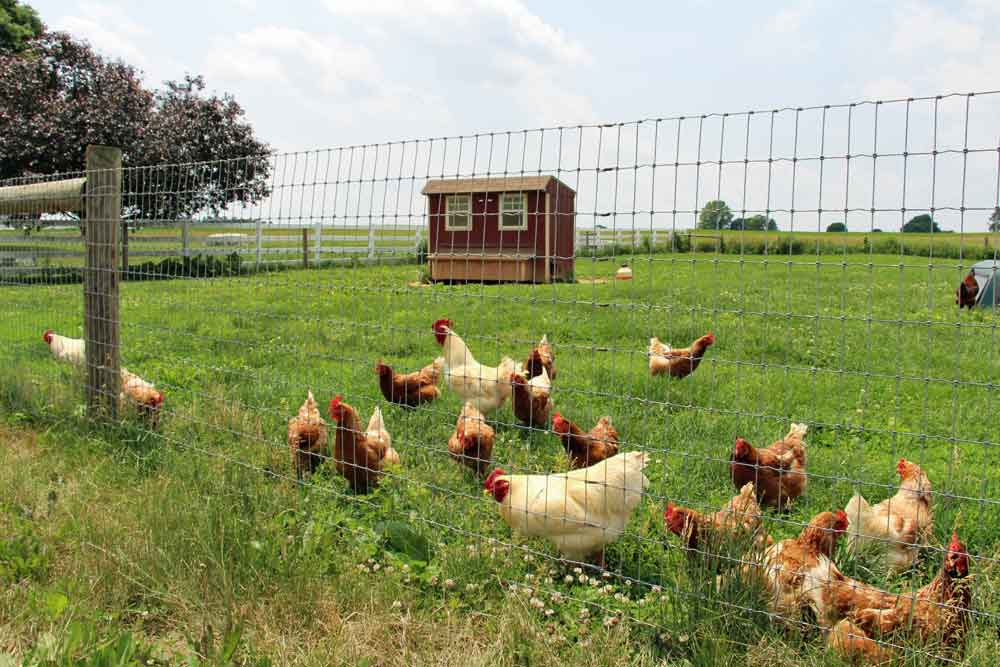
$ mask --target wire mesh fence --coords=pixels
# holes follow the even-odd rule
[[[996,139],[999,94],[993,92],[433,138],[256,157],[220,163],[121,168],[121,216],[76,219],[2,208],[15,230],[0,238],[2,274],[7,402],[57,412],[81,401],[83,383],[121,405],[119,417],[156,445],[258,472],[341,508],[342,549],[369,572],[368,557],[401,559],[411,569],[435,573],[423,585],[444,586],[456,565],[478,559],[478,595],[524,595],[541,618],[568,628],[592,618],[605,625],[633,624],[669,655],[681,640],[752,645],[779,624],[793,631],[804,654],[829,650],[874,661],[894,655],[960,661],[967,644],[987,653],[996,645],[997,439],[994,399],[999,371],[995,280],[1000,152]],[[117,315],[104,322],[120,339],[114,382],[96,386],[73,367],[111,364],[89,350],[108,341],[85,335],[79,287],[96,270],[114,275]],[[560,607],[567,599],[581,604],[587,615],[568,619]],[[104,244],[101,266],[76,254]],[[17,262],[31,243],[45,262]],[[112,236],[92,233],[100,224],[123,230]]]

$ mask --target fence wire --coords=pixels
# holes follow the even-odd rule
[[[544,620],[561,599],[589,604],[607,625],[633,623],[665,633],[682,631],[703,609],[725,619],[729,642],[752,645],[776,623],[802,630],[802,644],[873,660],[894,654],[961,662],[963,645],[995,646],[998,482],[994,401],[1000,369],[996,307],[1000,204],[1000,148],[997,144],[998,93],[988,92],[419,139],[200,163],[123,167],[120,221],[86,219],[88,191],[76,211],[56,215],[7,210],[0,245],[6,363],[14,377],[65,397],[87,382],[71,365],[112,363],[84,358],[75,340],[85,338],[79,284],[97,270],[121,280],[119,316],[103,323],[120,331],[122,418],[167,447],[262,474],[356,510],[360,523],[396,519],[436,543],[491,551],[506,594],[528,596]],[[120,225],[110,267],[86,262],[100,224]],[[14,188],[94,175],[83,172],[1,183]],[[311,391],[317,413],[294,419]],[[975,307],[956,308],[964,280]],[[380,411],[388,438],[367,419]]]

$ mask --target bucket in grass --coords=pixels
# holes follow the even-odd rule
[[[632,269],[627,264],[623,264],[616,272],[615,276],[616,280],[631,280],[633,277]]]

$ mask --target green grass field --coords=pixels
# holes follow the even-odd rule
[[[305,270],[228,279],[122,283],[122,363],[167,391],[166,412],[159,434],[129,419],[112,426],[91,425],[83,418],[81,377],[51,358],[40,336],[47,327],[72,337],[83,334],[80,285],[0,289],[5,316],[0,321],[0,458],[0,649],[33,664],[111,664],[66,661],[73,657],[128,653],[155,663],[341,665],[834,665],[815,628],[786,629],[768,619],[759,593],[733,587],[715,593],[661,525],[666,500],[714,512],[733,494],[726,464],[735,435],[765,445],[786,433],[790,421],[808,422],[809,489],[789,515],[765,517],[775,539],[791,536],[818,511],[842,508],[855,489],[877,502],[896,491],[895,463],[901,456],[921,463],[935,485],[935,545],[957,529],[973,555],[975,621],[964,652],[966,665],[995,665],[1000,607],[1000,480],[996,388],[1000,362],[997,314],[955,310],[953,293],[962,273],[956,260],[874,255],[768,257],[661,253],[633,259],[634,281],[530,286],[410,286],[420,268],[407,266]],[[651,452],[649,495],[608,557],[608,573],[596,585],[554,561],[550,545],[511,534],[477,480],[449,460],[446,444],[460,406],[454,394],[417,410],[383,407],[402,463],[373,495],[352,497],[334,471],[322,471],[303,486],[296,486],[284,442],[286,423],[311,388],[324,403],[338,392],[366,418],[382,400],[371,368],[380,356],[403,371],[418,368],[438,354],[430,323],[448,316],[481,362],[524,357],[544,332],[554,343],[559,373],[553,390],[557,410],[588,427],[601,414],[611,414],[626,448]],[[495,460],[509,472],[565,470],[565,456],[553,435],[515,428],[509,405],[500,410]],[[710,328],[719,340],[695,375],[679,382],[648,377],[645,350],[651,334],[682,347]],[[888,578],[876,558],[851,558],[842,544],[834,558],[845,572],[896,591],[929,583],[941,562],[931,550],[908,575]],[[610,278],[615,262],[579,260],[577,278]],[[927,664],[927,654],[912,653],[909,664]]]

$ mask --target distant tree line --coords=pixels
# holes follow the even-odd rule
[[[722,231],[735,230],[758,231],[778,231],[778,226],[772,218],[759,214],[745,218],[736,216],[724,200],[713,200],[706,203],[700,211],[698,219],[698,229]],[[945,233],[931,215],[926,213],[914,216],[903,225],[901,231],[905,233]],[[1000,205],[990,215],[988,228],[990,232],[1000,232]],[[844,222],[834,222],[827,226],[826,231],[832,233],[847,232],[848,228]],[[881,229],[874,229],[873,232],[881,232]]]

